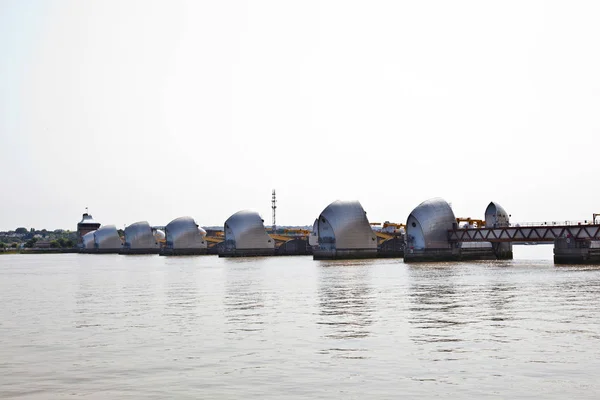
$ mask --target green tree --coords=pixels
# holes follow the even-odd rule
[[[14,242],[15,243],[12,243],[10,247],[12,248],[16,248],[18,247],[18,243]]]
[[[37,242],[37,238],[31,238],[25,243],[24,247],[27,248],[32,248],[35,244]]]
[[[58,240],[55,240],[50,242],[50,247],[53,248],[58,248],[62,247]]]
[[[7,247],[7,244],[3,242],[0,242],[0,248],[4,249],[5,248]]]
[[[23,227],[20,227],[15,230],[16,235],[17,234],[24,234],[28,233],[28,230],[27,229]]]

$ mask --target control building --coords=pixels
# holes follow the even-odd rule
[[[100,228],[101,224],[94,220],[91,214],[85,213],[82,216],[82,220],[78,223],[77,228],[78,240],[78,244],[81,245],[83,240],[83,236],[90,232],[94,231]]]

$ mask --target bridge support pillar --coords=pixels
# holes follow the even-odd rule
[[[492,245],[494,253],[496,257],[496,259],[501,260],[512,260],[513,258],[513,254],[512,243],[493,243]]]
[[[429,262],[461,261],[461,256],[460,249],[455,247],[444,249],[405,249],[404,254],[404,263]]]
[[[554,240],[554,262],[557,264],[600,264],[600,247],[596,247],[596,243],[588,239],[578,240],[571,237],[559,237]]]

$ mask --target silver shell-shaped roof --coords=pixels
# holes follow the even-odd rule
[[[485,222],[487,228],[496,227],[509,226],[509,215],[504,209],[504,208],[497,203],[491,201],[485,212]]]
[[[174,219],[165,227],[166,245],[174,249],[199,249],[208,247],[204,239],[205,231],[200,228],[193,218],[186,216]]]
[[[105,225],[96,230],[94,234],[95,248],[103,250],[110,250],[119,249],[122,247],[122,243],[115,225]]]
[[[142,221],[131,224],[124,229],[125,239],[125,247],[132,249],[149,249],[158,248],[159,246],[152,231],[150,224],[146,221]]]
[[[84,213],[82,216],[82,220],[78,223],[81,224],[96,224],[100,225],[100,223],[94,220],[92,215],[90,214]]]
[[[318,244],[318,219],[315,219],[312,229],[312,230],[308,238],[309,244],[311,246],[317,246]]]
[[[155,239],[158,241],[167,239],[164,231],[159,229],[157,229],[153,232]]]
[[[318,227],[319,243],[332,243],[332,238],[336,249],[377,249],[377,243],[376,237],[370,225],[365,212],[359,201],[345,201],[337,200],[326,207],[321,213],[318,220]]]
[[[433,198],[423,202],[412,211],[407,220],[406,229],[406,233],[408,238],[413,240],[411,244],[415,249],[445,249],[449,247],[448,236],[448,230],[452,229],[456,223],[456,218],[449,204],[441,198]]]
[[[267,233],[261,217],[257,212],[249,210],[242,210],[232,215],[226,220],[224,225],[225,237],[225,242],[232,243],[236,249],[273,249],[275,246],[274,241]]]
[[[87,233],[82,237],[82,242],[81,247],[84,249],[94,249],[95,247],[94,235],[96,231],[92,231]]]

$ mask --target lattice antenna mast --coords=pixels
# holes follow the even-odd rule
[[[275,233],[276,231],[276,207],[277,209],[276,202],[276,192],[274,188],[272,191],[272,232]]]

